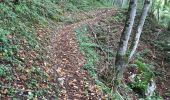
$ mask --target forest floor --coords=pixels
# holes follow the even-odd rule
[[[23,48],[16,53],[22,63],[20,66],[15,65],[12,70],[8,77],[12,75],[14,81],[11,82],[4,78],[0,78],[3,84],[2,85],[0,93],[0,98],[2,95],[2,100],[6,100],[11,97],[13,97],[25,100],[26,98],[33,99],[47,99],[54,100],[58,97],[59,100],[111,100],[107,98],[111,95],[104,93],[107,91],[102,91],[100,86],[96,85],[96,80],[91,76],[89,70],[85,69],[84,66],[89,60],[80,50],[80,44],[76,33],[78,27],[81,31],[81,25],[87,25],[91,28],[84,32],[89,32],[86,37],[90,37],[96,32],[96,35],[100,30],[99,34],[105,38],[110,37],[108,38],[109,42],[108,45],[109,51],[108,56],[111,51],[113,57],[111,59],[107,56],[110,61],[106,62],[104,55],[101,55],[99,59],[103,59],[103,61],[98,61],[96,65],[97,69],[93,68],[96,76],[102,78],[98,74],[98,70],[100,70],[104,76],[104,81],[110,81],[103,84],[107,86],[111,89],[114,85],[110,82],[113,78],[112,73],[104,70],[109,70],[110,63],[113,65],[114,58],[121,33],[123,29],[124,25],[124,21],[126,17],[124,13],[120,12],[113,8],[101,8],[85,12],[74,13],[66,12],[63,16],[67,19],[62,21],[54,22],[49,20],[49,26],[45,27],[37,25],[35,25],[36,31],[37,40],[40,45],[34,48],[37,50],[33,50],[27,46],[26,40],[20,41]],[[146,63],[151,63],[150,58],[156,65],[158,61],[159,62],[158,66],[162,72],[162,65],[161,61],[163,60],[161,53],[157,52],[155,53],[153,48],[148,43],[141,41],[139,45],[138,51],[143,51],[147,48],[151,50],[147,55],[147,58],[143,57],[146,61]],[[169,76],[166,82],[162,83],[163,79],[159,81],[158,88],[161,95],[164,94],[169,85]],[[140,40],[149,40],[153,36],[147,35]],[[101,28],[97,28],[94,33],[93,25],[99,26]],[[169,70],[168,66],[167,64],[166,71]],[[85,34],[82,32],[83,36]],[[88,42],[89,44],[92,42]],[[161,79],[162,75],[159,79]],[[154,54],[161,54],[157,55]]]
[[[65,14],[65,16],[70,16],[72,17],[74,21],[70,23],[65,24],[61,24],[60,27],[56,26],[53,24],[50,25],[54,27],[52,27],[48,29],[44,28],[37,28],[37,33],[42,35],[42,37],[40,37],[40,40],[43,41],[43,38],[46,38],[48,42],[43,44],[45,45],[48,52],[47,53],[47,57],[50,58],[49,62],[51,67],[47,68],[46,69],[47,72],[56,78],[55,81],[60,84],[58,85],[60,89],[59,92],[59,100],[98,100],[100,99],[105,100],[106,98],[105,94],[95,85],[94,79],[89,76],[88,71],[83,69],[83,66],[86,62],[85,58],[79,49],[78,41],[76,40],[76,36],[75,29],[82,25],[86,24],[87,25],[91,25],[101,21],[106,18],[107,18],[116,14],[118,12],[114,9],[107,8],[105,9],[99,9],[88,12],[84,12],[76,14]],[[162,92],[159,94],[163,95],[167,90],[166,88],[169,86],[167,81],[165,82],[158,82],[158,92]],[[150,52],[154,52],[155,48],[154,49],[150,48],[152,46],[146,44],[145,42],[141,42],[138,50],[141,51],[145,49],[141,46],[147,47],[152,51]],[[116,36],[116,39],[113,41],[117,44],[118,40],[120,36],[120,32],[121,32],[123,28],[122,24],[121,23],[121,28],[118,29],[119,31]],[[150,57],[146,57],[146,59],[150,59],[154,57],[148,58]],[[153,62],[157,62],[158,61],[152,60]],[[152,54],[148,54],[152,56],[154,55]],[[160,66],[162,66],[161,63]]]
[[[52,62],[52,69],[50,66],[50,69],[46,72],[55,74],[56,78],[57,79],[55,80],[59,82],[60,91],[59,96],[59,100],[98,100],[102,98],[104,99],[104,95],[100,90],[95,84],[93,79],[89,76],[87,70],[83,70],[83,66],[86,62],[85,59],[79,50],[78,45],[76,38],[75,32],[75,28],[84,24],[89,24],[89,25],[99,21],[107,17],[112,16],[116,13],[116,9],[99,9],[90,12],[86,14],[84,13],[76,14],[76,18],[75,16],[74,19],[78,18],[78,21],[72,24],[64,25],[60,28],[56,29],[49,29],[50,36],[41,36],[44,37],[49,37],[49,41],[51,41],[47,44],[47,48],[48,52],[47,54]],[[38,29],[39,34],[45,34],[41,32],[45,29]]]

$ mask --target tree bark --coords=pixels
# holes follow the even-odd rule
[[[136,14],[137,0],[130,0],[128,12],[127,19],[126,17],[126,22],[122,33],[121,36],[118,48],[116,57],[115,64],[116,77],[115,81],[119,82],[123,77],[123,73],[125,68],[126,58],[126,53],[129,39],[131,32],[134,22],[134,21]]]
[[[167,28],[169,32],[170,30],[170,20],[168,23],[168,28]]]
[[[136,30],[134,38],[132,39],[132,43],[130,49],[131,53],[130,51],[129,60],[130,61],[134,54],[136,50],[137,46],[139,42],[139,41],[142,31],[145,20],[147,16],[147,14],[149,10],[151,2],[151,0],[145,0],[142,12],[139,22],[137,28],[137,30]]]
[[[164,10],[166,9],[166,5],[167,7],[169,2],[170,4],[170,1],[169,0],[165,0],[164,3],[164,8],[163,6]]]

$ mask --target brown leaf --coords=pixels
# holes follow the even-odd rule
[[[27,77],[25,75],[21,75],[20,78],[20,79],[25,80],[27,80]]]

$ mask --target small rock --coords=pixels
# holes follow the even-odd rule
[[[78,86],[74,86],[75,89],[78,89]]]
[[[63,86],[64,84],[64,79],[66,78],[58,78],[59,83]]]

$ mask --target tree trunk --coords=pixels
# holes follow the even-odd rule
[[[118,48],[116,57],[115,64],[116,77],[115,82],[120,82],[123,77],[123,73],[125,68],[126,59],[125,55],[126,57],[126,53],[129,39],[133,25],[136,14],[136,12],[137,0],[130,0],[129,6],[128,13],[126,21],[125,26],[121,35],[121,36]]]
[[[168,3],[168,0],[165,0],[164,5],[165,7]]]
[[[137,28],[134,38],[132,39],[132,43],[130,49],[131,53],[130,51],[129,61],[130,61],[134,54],[136,50],[137,46],[138,45],[141,34],[145,20],[150,6],[151,2],[151,0],[145,0],[142,12],[139,22]]]
[[[165,11],[166,7],[166,5],[167,7],[169,2],[170,4],[170,1],[169,0],[165,0],[164,3],[164,7],[163,8]]]
[[[168,23],[168,28],[167,28],[169,32],[170,30],[170,20]]]

